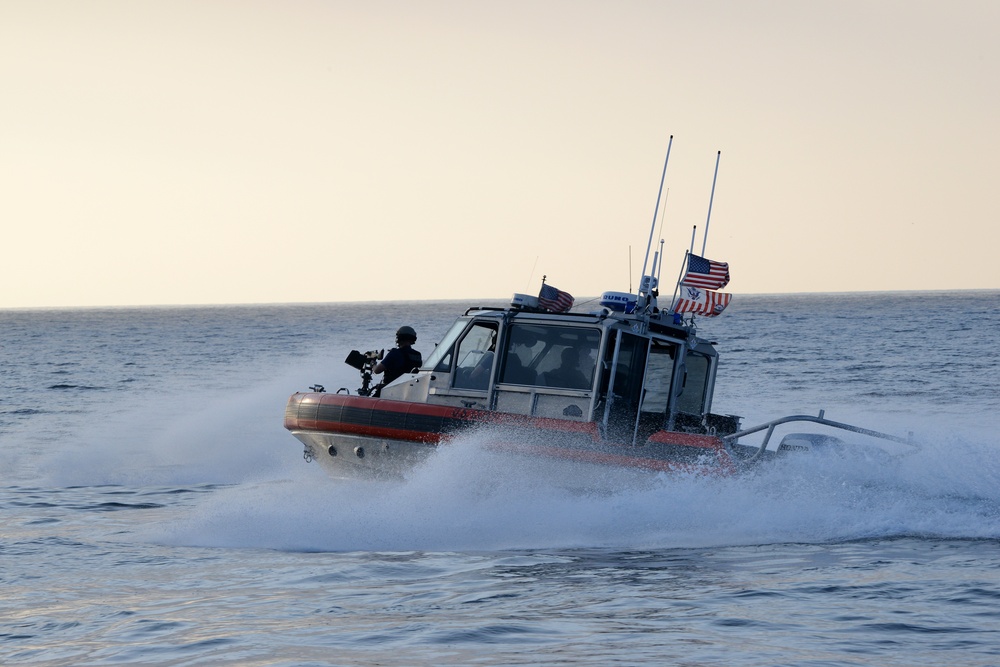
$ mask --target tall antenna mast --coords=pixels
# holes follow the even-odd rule
[[[721,156],[721,149],[717,154],[717,159],[714,173],[707,219],[703,239],[703,246],[701,252],[701,256],[704,256],[707,244],[707,239],[712,208],[712,203],[713,203],[720,158]]]
[[[669,160],[672,145],[673,135],[670,135],[667,152],[664,164],[651,227],[646,254],[640,279],[639,293],[637,300],[637,309],[644,308],[649,299],[643,299],[644,291],[648,297],[649,286],[644,284],[644,279],[647,267],[658,215],[661,196],[662,196],[666,170]]]

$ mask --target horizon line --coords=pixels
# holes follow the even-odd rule
[[[285,301],[263,302],[246,301],[221,303],[158,303],[136,304],[94,304],[88,305],[0,306],[0,311],[87,310],[197,308],[307,306],[346,304],[450,303],[456,302],[469,303],[484,301],[509,301],[509,297],[478,297],[438,299],[391,299],[369,300],[364,299],[317,301]],[[930,294],[988,292],[1000,292],[999,288],[926,289],[918,290],[880,290],[817,292],[783,292],[729,293],[736,297],[817,296],[867,295],[886,294],[909,294],[913,295]],[[578,303],[600,299],[600,295],[576,298]]]

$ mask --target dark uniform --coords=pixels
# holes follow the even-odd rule
[[[397,347],[390,350],[385,356],[381,363],[385,367],[382,384],[385,385],[390,383],[405,373],[409,372],[422,365],[422,356],[420,352],[410,347],[402,348]]]
[[[410,326],[404,326],[397,330],[396,337],[397,347],[390,350],[374,369],[375,373],[383,373],[382,382],[377,385],[374,392],[375,397],[380,396],[381,389],[404,374],[412,371],[422,365],[422,354],[411,347],[416,341],[416,332]]]

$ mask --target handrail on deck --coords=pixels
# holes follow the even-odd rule
[[[912,432],[905,438],[826,419],[824,410],[820,410],[818,416],[804,415],[792,415],[780,418],[721,437],[726,446],[736,443],[739,438],[768,429],[764,439],[757,452],[749,459],[753,461],[760,457],[767,448],[775,427],[788,423],[797,422],[811,422],[868,436],[917,447],[916,443],[912,442]]]

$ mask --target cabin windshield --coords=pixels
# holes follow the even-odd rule
[[[455,342],[465,329],[468,323],[467,319],[462,318],[456,321],[442,339],[429,356],[423,368],[429,368],[441,372],[446,372],[450,371],[452,353]]]
[[[506,360],[499,378],[500,383],[519,384],[577,390],[589,390],[593,385],[601,331],[594,328],[515,323],[510,328],[506,349]]]

